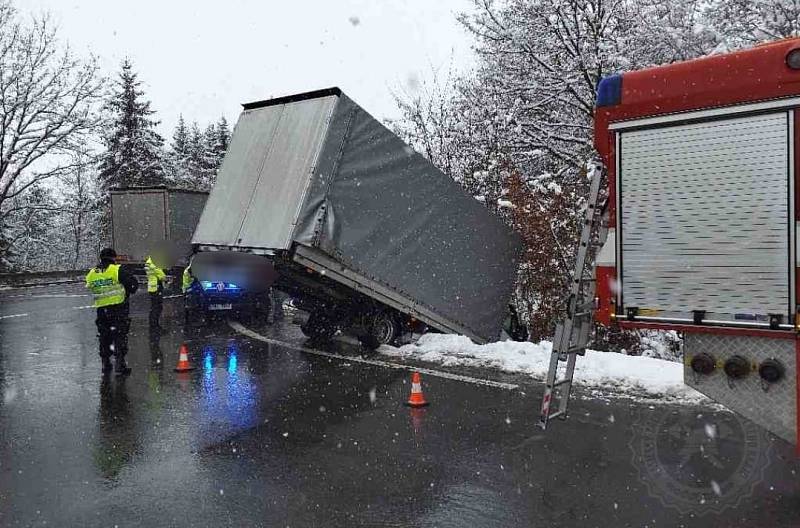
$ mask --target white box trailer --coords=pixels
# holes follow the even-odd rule
[[[598,321],[628,328],[652,328],[678,331],[684,336],[685,383],[796,445],[800,428],[798,420],[798,321],[797,192],[800,109],[800,39],[790,39],[752,49],[608,77],[599,84],[594,141],[609,173],[609,239],[597,258]]]
[[[514,286],[521,245],[519,237],[456,184],[339,90],[334,88],[244,105],[219,174],[192,241],[198,251],[246,251],[270,258],[279,276],[275,286],[291,295],[312,317],[304,327],[311,335],[332,333],[333,329],[347,327],[371,346],[388,339],[417,320],[439,331],[463,334],[481,343],[498,338]]]
[[[166,246],[171,248],[173,265],[185,266],[191,253],[191,239],[208,196],[206,192],[164,187],[132,187],[112,189],[110,193],[111,200],[112,242],[121,262],[133,264],[143,264],[148,255],[157,249],[163,251]]]

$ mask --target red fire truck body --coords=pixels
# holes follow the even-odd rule
[[[597,257],[598,322],[624,327],[675,330],[684,335],[685,383],[797,446],[800,429],[798,418],[800,349],[798,313],[800,294],[797,241],[800,159],[800,39],[788,39],[746,50],[612,76],[600,81],[595,119],[595,146],[607,169],[609,190],[609,237]]]

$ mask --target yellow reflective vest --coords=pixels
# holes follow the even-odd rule
[[[193,277],[191,276],[190,269],[191,266],[187,266],[183,271],[182,280],[182,292],[184,293],[188,292],[191,287],[193,281]]]
[[[115,264],[111,264],[104,270],[96,268],[89,271],[86,277],[86,286],[92,293],[94,297],[94,304],[95,308],[110,306],[124,303],[126,296],[126,292],[124,287],[119,280],[119,275],[120,265]]]
[[[145,269],[147,277],[148,287],[148,293],[156,293],[159,289],[159,282],[163,283],[165,279],[166,275],[164,271],[153,263],[151,258],[149,256],[145,263]]]

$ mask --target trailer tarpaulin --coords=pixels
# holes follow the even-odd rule
[[[314,107],[334,95],[335,106],[325,121],[324,134],[308,133],[305,137],[319,141],[280,141],[285,158],[312,160],[316,162],[285,165],[280,175],[295,182],[306,191],[288,196],[274,190],[274,179],[265,180],[251,192],[254,198],[236,242],[227,237],[208,236],[199,226],[194,243],[211,245],[226,238],[229,245],[277,250],[286,248],[281,239],[270,235],[276,228],[265,225],[269,220],[260,215],[257,222],[251,211],[279,207],[297,211],[294,220],[282,215],[279,220],[290,224],[291,242],[318,249],[354,272],[394,290],[414,304],[422,305],[485,340],[497,339],[514,285],[521,248],[520,238],[459,186],[339,90],[333,89],[288,98],[247,105],[232,138],[231,152],[240,151],[236,143],[251,141],[243,135],[242,120],[253,121],[249,113],[276,112],[276,108],[293,107],[292,113],[314,117],[295,121],[292,126],[316,130],[322,113],[297,109]],[[227,156],[217,186],[226,189],[250,178],[228,170],[242,162],[229,162]],[[215,201],[215,189],[203,214],[202,227],[221,217],[221,213],[208,210]],[[259,148],[269,150],[270,144]]]

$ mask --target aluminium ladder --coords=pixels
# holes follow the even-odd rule
[[[596,257],[596,249],[602,246],[605,242],[608,230],[605,204],[600,204],[600,190],[605,178],[605,171],[601,164],[592,162],[588,168],[588,176],[591,180],[589,196],[581,233],[574,273],[567,302],[567,310],[564,319],[557,325],[542,404],[539,426],[545,430],[550,420],[556,418],[566,419],[569,400],[572,386],[577,355],[584,355],[591,336],[593,321],[595,286],[591,257]],[[567,361],[563,378],[557,380],[560,361]],[[551,414],[554,392],[558,393],[558,409]]]

